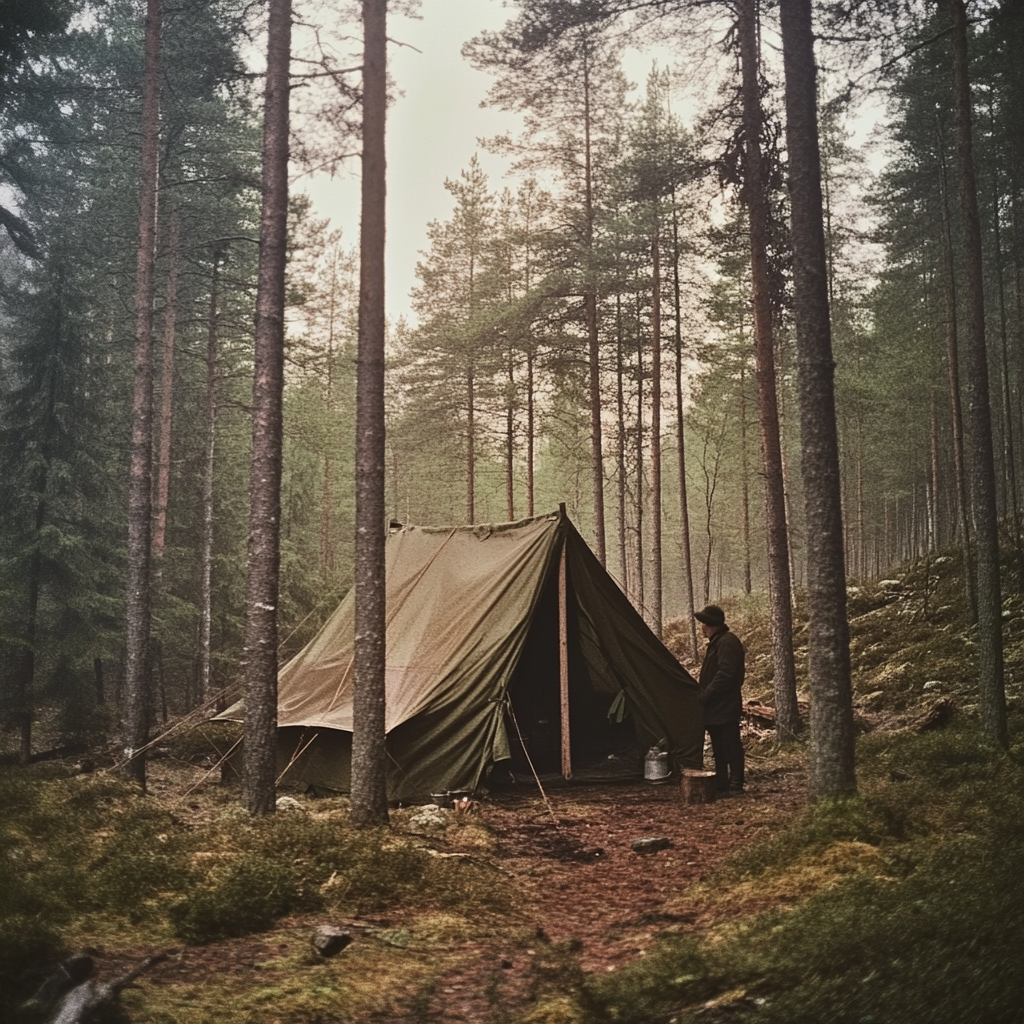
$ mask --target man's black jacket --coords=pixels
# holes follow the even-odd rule
[[[720,725],[740,720],[742,712],[741,690],[745,674],[745,656],[742,642],[726,626],[711,638],[699,675],[699,701],[703,708],[704,725]]]

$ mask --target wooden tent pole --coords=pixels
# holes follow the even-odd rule
[[[567,536],[562,545],[559,570],[559,657],[560,679],[561,755],[562,774],[565,779],[571,778],[570,730],[569,707],[569,675],[567,625],[567,577],[566,558]]]

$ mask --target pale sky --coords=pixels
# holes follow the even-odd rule
[[[500,111],[480,108],[492,78],[473,69],[460,55],[461,45],[484,29],[499,29],[515,12],[497,0],[423,0],[419,20],[395,17],[389,25],[389,37],[402,45],[389,45],[389,71],[402,93],[389,111],[387,131],[388,188],[387,203],[387,312],[392,318],[409,312],[409,291],[415,283],[415,264],[427,245],[426,228],[429,221],[449,218],[453,199],[444,187],[445,178],[457,178],[478,149],[476,139],[516,128],[517,119]],[[344,245],[358,245],[359,217],[359,166],[355,159],[340,177],[299,182],[299,187],[311,195],[317,212],[342,229]],[[494,191],[504,185],[505,162],[482,152],[481,161]]]
[[[386,307],[390,318],[409,314],[409,292],[416,282],[415,266],[427,244],[426,225],[432,220],[446,221],[452,214],[452,197],[443,186],[446,178],[456,179],[477,152],[493,192],[513,184],[504,177],[508,163],[479,149],[477,139],[519,130],[519,116],[480,106],[493,80],[491,76],[474,70],[461,56],[461,45],[484,30],[499,30],[517,11],[500,0],[422,0],[419,19],[393,18],[389,24],[389,71],[401,93],[388,113],[387,140],[388,182],[386,260]],[[359,230],[359,163],[353,159],[339,177],[306,179],[297,184],[312,197],[316,211],[343,231],[343,245],[357,247]],[[656,57],[663,68],[672,56],[662,47],[625,50],[622,66],[630,80],[642,86]]]

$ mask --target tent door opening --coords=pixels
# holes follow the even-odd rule
[[[530,778],[535,770],[540,776],[564,775],[562,723],[562,688],[559,581],[560,559],[555,559],[544,583],[521,656],[507,690],[511,711],[505,722],[511,754],[510,771],[515,778]],[[609,720],[608,713],[617,692],[603,692],[596,687],[581,651],[579,636],[579,611],[570,576],[566,570],[565,601],[566,645],[568,668],[568,719],[572,774],[583,778],[615,768],[617,774],[639,774],[643,756],[628,718],[621,723]]]

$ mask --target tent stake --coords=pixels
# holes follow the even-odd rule
[[[567,536],[562,545],[559,570],[559,647],[561,714],[561,761],[563,778],[570,779],[572,775],[570,749],[569,693],[568,647],[567,638],[567,581],[566,558]]]

